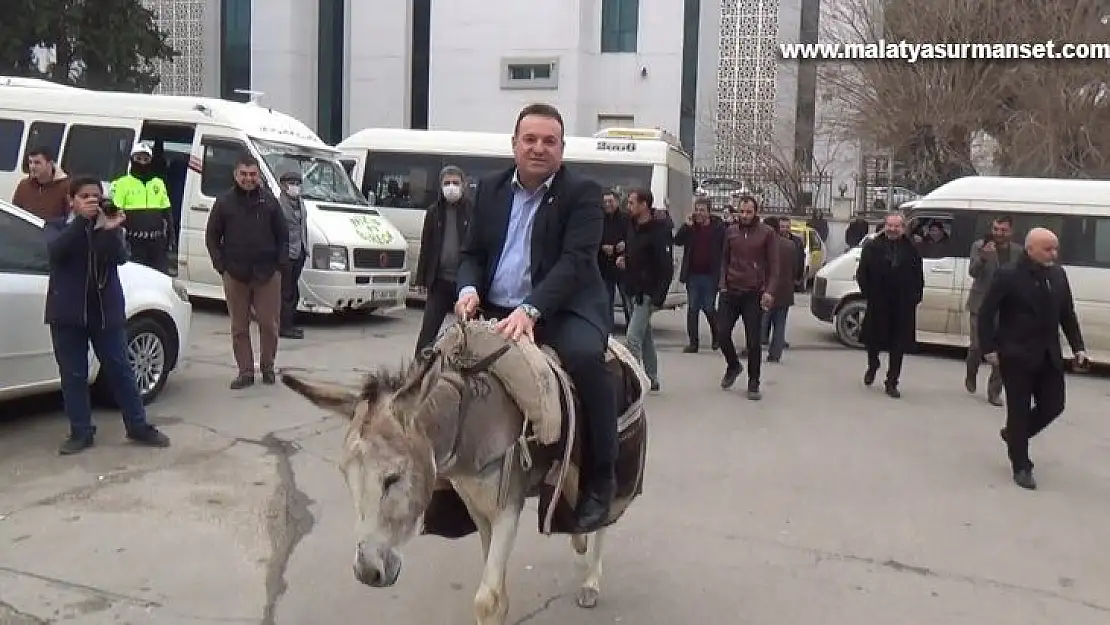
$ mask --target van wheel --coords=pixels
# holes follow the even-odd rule
[[[837,339],[846,346],[851,348],[860,349],[864,347],[860,337],[864,314],[866,310],[866,302],[860,298],[846,303],[837,311],[834,322],[834,329]]]
[[[134,374],[140,395],[144,404],[149,404],[161,393],[168,379],[172,361],[170,332],[160,323],[154,319],[143,317],[129,320],[126,330],[125,350]],[[118,407],[103,368],[101,368],[94,383],[93,391],[98,402],[111,407]]]

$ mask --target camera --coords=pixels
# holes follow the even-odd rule
[[[102,214],[107,217],[112,217],[119,213],[119,208],[108,198],[102,198],[99,203],[99,207]]]

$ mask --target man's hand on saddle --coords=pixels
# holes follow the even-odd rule
[[[455,315],[461,320],[465,321],[474,317],[477,312],[479,304],[479,298],[477,293],[468,292],[459,296],[454,308]]]
[[[512,340],[517,341],[526,336],[530,340],[534,340],[534,320],[528,316],[523,309],[518,307],[507,317],[499,321],[495,326],[495,330],[504,337]]]

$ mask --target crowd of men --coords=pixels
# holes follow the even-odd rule
[[[147,422],[145,410],[126,352],[125,307],[117,266],[131,260],[168,274],[168,254],[177,235],[165,184],[153,169],[151,148],[141,142],[133,147],[128,172],[108,185],[86,175],[68,176],[56,163],[53,151],[43,146],[28,151],[28,176],[17,185],[12,203],[44,219],[50,269],[45,319],[50,328],[70,433],[59,449],[63,455],[75,454],[93,446],[96,428],[92,421],[88,384],[88,348],[93,347],[123,416],[128,438],[140,444],[166,448],[170,439]],[[214,269],[221,274],[232,325],[232,349],[239,371],[229,387],[238,390],[254,384],[255,363],[249,328],[252,317],[258,323],[261,338],[260,368],[264,384],[276,383],[275,362],[278,337],[301,339],[304,333],[294,325],[294,315],[299,298],[298,279],[307,255],[307,219],[300,197],[301,173],[294,171],[280,174],[281,194],[276,198],[261,185],[259,162],[245,153],[234,166],[234,186],[216,200],[208,221],[206,241]]]
[[[561,163],[565,128],[556,108],[540,104],[523,108],[513,129],[514,167],[483,180],[473,198],[464,193],[465,172],[449,165],[440,174],[440,196],[427,211],[415,281],[429,296],[416,349],[418,355],[433,342],[447,314],[467,318],[479,312],[499,320],[498,330],[515,341],[526,335],[554,347],[579,393],[589,425],[590,455],[577,514],[583,532],[601,526],[615,489],[616,392],[603,358],[618,297],[625,315],[627,347],[642,363],[655,392],[661,385],[651,317],[665,305],[673,275],[673,245],[685,248],[679,276],[688,294],[686,354],[701,350],[700,320],[706,318],[711,345],[726,361],[720,387],[730,389],[747,368],[746,398],[759,401],[763,345],[769,362],[779,362],[785,351],[787,319],[797,285],[804,284],[805,247],[785,217],[760,219],[757,199],[742,196],[735,211],[715,216],[709,198],[697,197],[693,212],[678,229],[647,188],[631,188],[623,197],[567,170]],[[132,149],[130,171],[110,185],[110,203],[99,180],[85,176],[67,177],[46,147],[28,151],[28,177],[17,186],[13,203],[45,219],[51,271],[45,317],[50,325],[71,431],[60,452],[74,454],[92,446],[95,432],[88,401],[86,352],[90,343],[106,370],[132,441],[161,448],[170,440],[149,424],[125,353],[124,302],[116,267],[131,258],[165,272],[167,250],[175,236],[165,185],[151,170],[151,149],[140,143]],[[1007,408],[1006,426],[1000,433],[1008,448],[1016,484],[1035,489],[1028,440],[1045,429],[1064,409],[1063,359],[1057,333],[1061,327],[1080,366],[1087,360],[1066,274],[1056,263],[1059,244],[1053,232],[1032,228],[1021,250],[1011,244],[1012,220],[995,219],[989,234],[971,247],[969,272],[974,281],[967,303],[973,333],[964,386],[975,394],[980,364],[989,363],[988,402]],[[262,382],[274,385],[278,337],[303,338],[293,323],[299,274],[307,256],[306,213],[300,199],[301,173],[282,173],[278,198],[263,188],[258,161],[245,153],[234,166],[234,186],[218,198],[209,217],[206,241],[214,268],[223,276],[238,371],[231,389],[253,385],[255,370],[249,327],[253,317],[260,328]],[[903,215],[889,214],[875,237],[865,241],[867,223],[852,223],[849,244],[863,243],[856,279],[867,302],[861,337],[868,350],[864,384],[875,383],[882,351],[889,355],[884,392],[897,399],[903,358],[915,343],[916,311],[925,290],[922,257],[946,241],[941,226],[910,238]],[[743,322],[746,349],[738,353],[732,337],[737,323]]]

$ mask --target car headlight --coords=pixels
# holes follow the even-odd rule
[[[314,269],[332,271],[349,271],[349,266],[348,253],[347,248],[340,246],[318,245],[314,245],[312,251],[312,265]]]
[[[174,293],[184,302],[187,303],[190,301],[187,289],[181,282],[175,279],[171,282]]]

